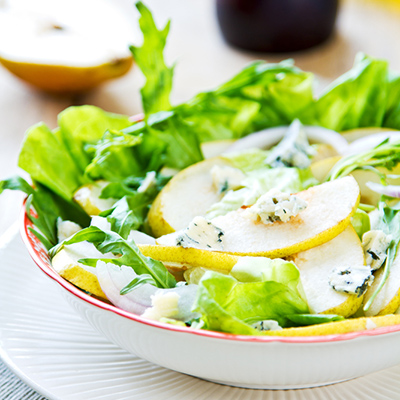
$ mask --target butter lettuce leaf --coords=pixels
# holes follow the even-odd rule
[[[193,310],[200,313],[204,322],[204,329],[208,329],[237,334],[255,334],[259,332],[250,325],[265,320],[276,320],[282,328],[291,325],[285,315],[300,314],[305,314],[309,312],[307,304],[299,294],[283,283],[275,281],[261,281],[241,283],[233,277],[208,270],[199,282],[198,292]]]
[[[212,219],[218,216],[224,215],[231,211],[236,210],[244,205],[253,205],[258,199],[258,198],[271,189],[276,188],[282,191],[292,193],[296,193],[305,189],[318,183],[312,175],[310,169],[286,168],[268,168],[266,167],[247,172],[246,177],[242,183],[243,188],[228,191],[220,201],[212,205],[206,214],[207,219]]]
[[[361,53],[357,55],[353,68],[341,76],[325,89],[325,90],[316,102],[309,108],[304,113],[299,119],[305,124],[319,125],[333,130],[340,131],[361,127],[382,126],[385,116],[388,92],[388,63],[382,60],[378,60]]]

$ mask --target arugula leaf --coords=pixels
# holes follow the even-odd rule
[[[14,190],[18,190],[27,194],[26,208],[27,216],[37,229],[32,231],[44,245],[48,249],[57,244],[57,220],[60,216],[64,220],[70,220],[75,222],[84,227],[89,225],[90,219],[88,215],[74,202],[65,200],[36,181],[33,186],[29,185],[23,178],[16,176],[0,182],[0,195],[5,189]],[[36,214],[31,212],[31,206],[32,206]]]
[[[376,169],[379,167],[383,167],[392,170],[400,161],[400,141],[391,142],[387,139],[372,149],[353,155],[345,157],[338,161],[334,166],[325,180],[334,180],[345,176],[358,169],[367,169],[376,173],[381,179],[385,180],[385,175],[381,173]]]
[[[162,30],[159,30],[155,24],[152,14],[146,6],[141,2],[137,2],[136,6],[141,15],[139,21],[140,27],[144,37],[143,45],[141,47],[129,46],[136,62],[146,78],[146,82],[141,91],[143,107],[146,119],[150,113],[151,114],[156,112],[169,110],[171,106],[169,98],[172,87],[173,67],[168,68],[165,63],[163,53],[170,26],[170,20]]]
[[[119,131],[115,131],[107,130],[101,140],[94,144],[86,146],[86,151],[92,155],[92,160],[85,170],[85,174],[94,180],[103,179],[110,181],[117,181],[132,175],[143,173],[143,167],[136,158],[132,148],[139,145],[142,140],[141,136],[134,136],[125,134]]]
[[[106,263],[112,263],[120,266],[123,265],[131,267],[138,275],[148,275],[154,279],[155,286],[162,288],[172,288],[176,286],[176,280],[168,271],[162,263],[149,257],[144,256],[133,241],[127,241],[115,232],[108,231],[106,232],[94,226],[91,226],[78,232],[71,238],[54,247],[49,253],[52,258],[63,246],[85,241],[92,243],[103,254],[110,252],[114,254],[122,254],[119,258],[105,259],[99,259]],[[78,262],[95,267],[97,263],[98,259],[83,259]]]

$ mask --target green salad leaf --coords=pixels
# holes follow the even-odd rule
[[[301,293],[300,273],[294,264],[280,260],[269,260],[265,258],[260,258],[254,262],[249,256],[244,264],[234,267],[230,275],[226,275],[211,271],[205,273],[199,283],[198,293],[193,310],[201,313],[206,329],[238,334],[254,334],[258,332],[250,325],[265,320],[275,319],[283,327],[291,325],[285,315],[300,314],[305,314],[309,312],[307,304]],[[254,272],[253,266],[257,266],[256,271]],[[236,279],[240,278],[243,282]]]
[[[48,250],[57,244],[57,231],[56,227],[58,218],[73,221],[83,227],[88,226],[90,222],[90,217],[75,203],[66,200],[44,186],[38,182],[33,182],[33,186],[29,185],[22,177],[15,176],[0,182],[0,194],[5,190],[16,190],[24,192],[27,196],[26,207],[27,216],[34,225],[36,229],[32,230],[35,234]],[[32,206],[34,213],[30,210]]]
[[[142,47],[129,46],[136,62],[139,66],[146,78],[146,82],[141,91],[143,107],[146,116],[156,112],[169,110],[171,106],[169,98],[172,87],[173,67],[167,67],[165,63],[163,53],[170,27],[170,21],[161,31],[157,28],[150,10],[141,2],[137,2],[136,7],[141,15],[139,21],[140,26],[144,39]]]
[[[63,246],[86,241],[91,243],[103,254],[110,252],[116,255],[121,255],[117,258],[87,259],[78,260],[83,264],[95,267],[99,260],[108,263],[112,263],[120,266],[123,265],[131,267],[137,275],[146,275],[146,283],[148,283],[150,276],[153,280],[153,285],[162,288],[172,288],[176,286],[176,280],[168,271],[162,263],[149,257],[144,256],[132,240],[127,241],[121,237],[118,233],[110,231],[103,231],[93,225],[78,232],[71,238],[54,247],[50,252],[52,258]]]

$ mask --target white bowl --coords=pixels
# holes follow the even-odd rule
[[[127,312],[90,296],[59,276],[52,268],[47,252],[40,242],[29,229],[32,224],[23,212],[21,232],[25,243],[32,258],[42,271],[56,282],[67,300],[77,312],[99,332],[112,342],[124,349],[144,359],[167,368],[214,382],[246,388],[287,389],[312,387],[335,383],[358,377],[396,365],[400,360],[400,325],[344,334],[304,337],[279,337],[241,336],[202,330],[198,330],[155,322]]]

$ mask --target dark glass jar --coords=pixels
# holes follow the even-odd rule
[[[339,0],[216,0],[216,8],[218,21],[225,40],[233,46],[252,51],[263,52],[289,52],[303,50],[319,44],[328,39],[334,28],[338,7]]]

